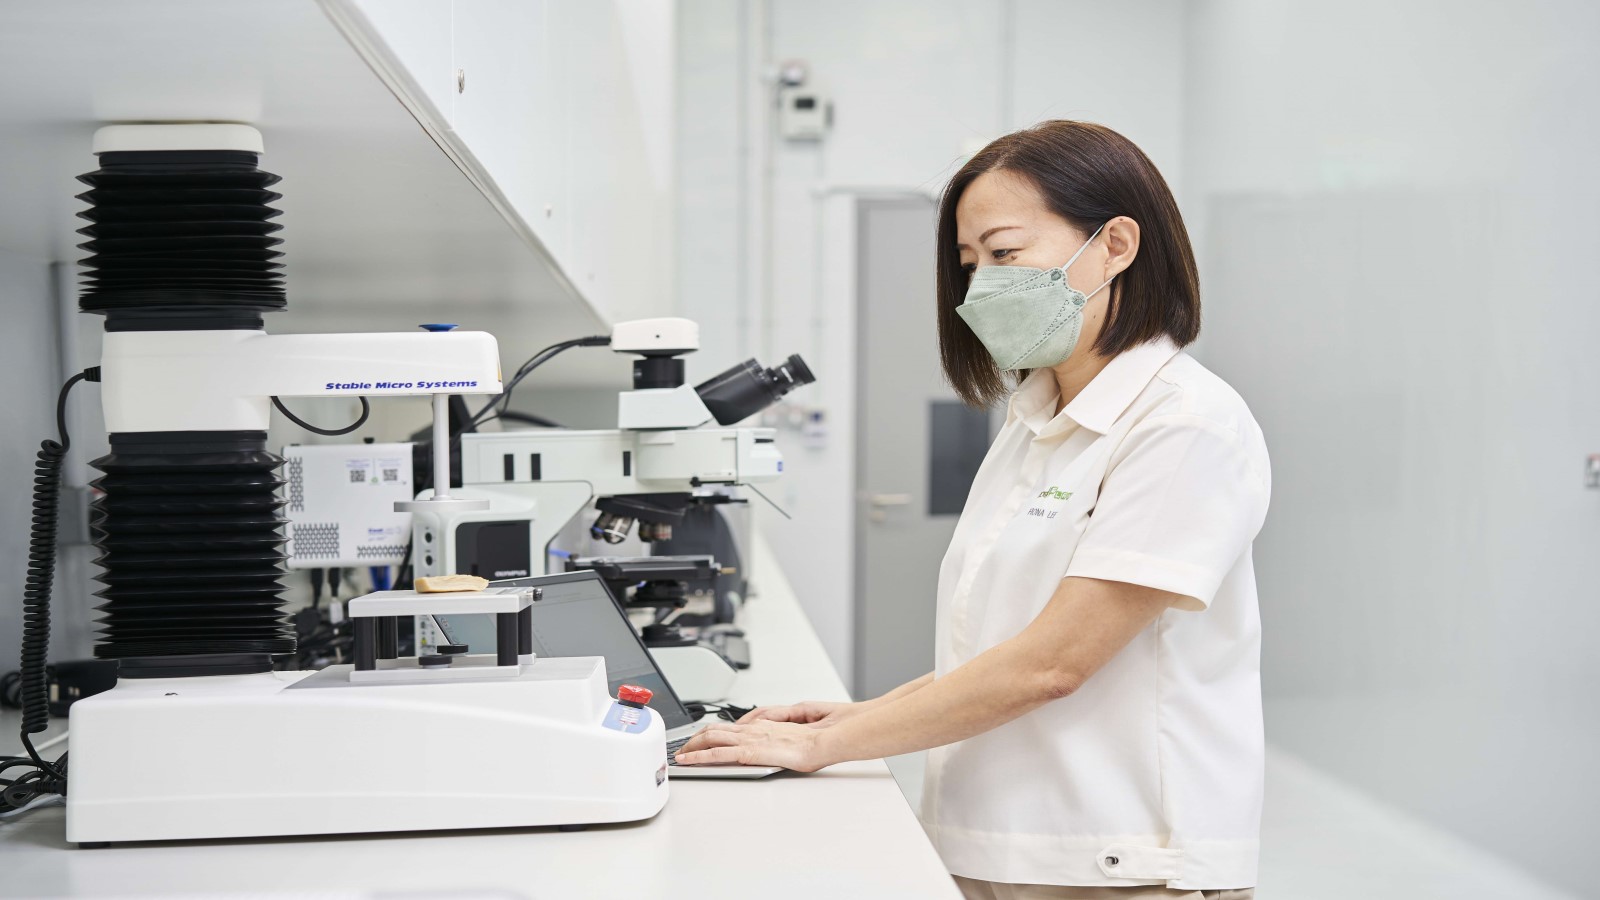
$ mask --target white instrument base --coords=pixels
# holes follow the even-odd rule
[[[660,718],[647,708],[624,715],[609,695],[603,658],[534,659],[514,675],[439,679],[420,669],[414,679],[376,683],[350,682],[348,665],[315,672],[165,679],[123,679],[113,690],[80,701],[71,707],[72,788],[67,807],[67,838],[77,843],[587,824],[643,820],[653,816],[666,804],[665,732]]]

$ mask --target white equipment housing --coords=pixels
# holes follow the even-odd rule
[[[667,802],[665,734],[661,719],[646,708],[648,727],[630,734],[605,726],[611,707],[603,658],[535,659],[514,676],[444,679],[420,669],[412,679],[376,683],[350,681],[351,666],[335,666],[316,672],[121,681],[112,689],[72,706],[72,790],[68,798],[67,840],[79,843],[554,825],[634,821],[652,817]]]
[[[316,568],[400,565],[410,533],[411,514],[393,510],[394,503],[413,499],[413,445],[409,443],[376,443],[372,444],[292,445],[283,448],[288,546],[290,568]]]
[[[364,660],[362,624],[370,641],[377,619],[447,610],[526,616],[533,592],[499,589],[450,595],[388,590],[353,599],[348,612],[358,624],[356,665],[331,666],[317,672],[120,680],[115,688],[72,705],[72,790],[68,798],[68,839],[79,843],[578,824],[643,820],[656,814],[667,801],[664,724],[649,708],[627,708],[611,700],[603,658],[476,655],[450,658],[445,666],[423,667],[416,657]]]
[[[498,394],[502,390],[496,340],[485,332],[325,334],[273,334],[249,330],[106,332],[102,352],[102,397],[108,433],[183,431],[268,431],[271,401],[272,396],[394,396],[428,394]]]
[[[647,388],[620,392],[618,398],[618,423],[620,428],[631,430],[693,429],[712,420],[712,414],[694,388],[685,385],[674,388]]]

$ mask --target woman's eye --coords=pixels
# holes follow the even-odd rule
[[[976,263],[966,263],[961,266],[962,271],[969,275],[974,274],[976,267]]]
[[[993,251],[993,258],[997,261],[1003,261],[1015,254],[1017,251],[1014,249],[998,249]]]

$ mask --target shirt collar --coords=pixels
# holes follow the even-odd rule
[[[1059,416],[1054,413],[1058,392],[1053,373],[1044,369],[1034,370],[1021,384],[1011,399],[1010,417],[1021,421],[1036,434],[1059,430],[1066,418],[1098,434],[1106,434],[1155,376],[1181,349],[1168,337],[1162,336],[1129,349],[1116,356],[1068,403]]]
[[[1011,397],[1008,417],[1014,421],[1020,421],[1035,434],[1039,434],[1055,415],[1055,406],[1058,395],[1057,386],[1050,369],[1034,369],[1021,383]]]

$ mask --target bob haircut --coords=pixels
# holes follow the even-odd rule
[[[964,164],[945,188],[939,210],[936,250],[937,315],[941,361],[946,378],[964,402],[982,407],[1003,398],[1010,390],[992,356],[956,312],[964,300],[970,276],[962,268],[957,243],[956,206],[966,188],[981,174],[1001,169],[1025,177],[1038,188],[1050,210],[1087,235],[1115,216],[1128,216],[1140,224],[1140,248],[1133,263],[1113,280],[1106,321],[1092,349],[1107,358],[1165,334],[1181,347],[1192,343],[1199,333],[1201,308],[1197,268],[1185,225],[1168,185],[1149,158],[1127,138],[1099,124],[1055,119],[996,139]]]

